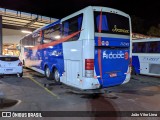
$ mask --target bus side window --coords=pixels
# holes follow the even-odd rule
[[[160,53],[160,42],[157,43],[158,45],[157,53]]]
[[[66,36],[68,36],[69,32],[69,22],[65,22],[64,25],[63,35]]]
[[[42,38],[40,36],[36,36],[34,39],[35,43],[35,45],[40,45],[41,43]]]
[[[32,35],[33,34],[29,35],[23,38],[21,42],[22,46],[27,47],[31,46],[35,46],[35,40],[32,36]]]
[[[77,16],[67,20],[63,22],[62,23],[62,37],[65,37],[74,33],[80,30],[81,30],[83,17],[83,14],[81,14]],[[79,39],[80,34],[76,35],[75,36],[71,38],[67,41],[65,42],[71,41],[75,41]]]
[[[79,16],[78,19],[78,30],[81,30],[82,22],[83,17],[81,16]]]
[[[138,44],[137,53],[145,53],[146,51],[146,43],[140,42]]]
[[[50,27],[44,30],[43,31],[44,34],[43,39],[43,44],[52,42],[53,41],[59,40],[61,37],[61,35],[60,24],[56,24],[56,25]]]
[[[132,50],[133,53],[137,53],[137,43],[133,43]]]
[[[152,53],[157,53],[158,51],[158,42],[149,42],[149,51],[147,52]]]

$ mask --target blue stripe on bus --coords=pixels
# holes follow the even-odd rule
[[[130,39],[116,38],[102,37],[101,36],[102,46],[108,46],[121,47],[129,47],[130,45]],[[95,46],[98,46],[98,37],[95,37]]]

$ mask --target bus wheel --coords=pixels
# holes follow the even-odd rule
[[[48,80],[52,80],[53,79],[52,75],[53,76],[52,72],[50,72],[50,70],[47,65],[45,68],[45,75]]]
[[[59,71],[55,68],[53,71],[53,77],[56,82],[56,83],[60,83],[60,76]]]

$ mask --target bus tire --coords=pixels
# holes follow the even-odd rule
[[[48,66],[46,66],[45,69],[45,75],[48,80],[53,80],[53,74],[50,70]]]
[[[60,83],[60,76],[59,72],[55,67],[53,70],[53,79],[54,79],[56,83]]]

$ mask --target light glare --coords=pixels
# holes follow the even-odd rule
[[[33,33],[30,31],[24,30],[20,31],[23,33],[27,33],[28,34]]]

